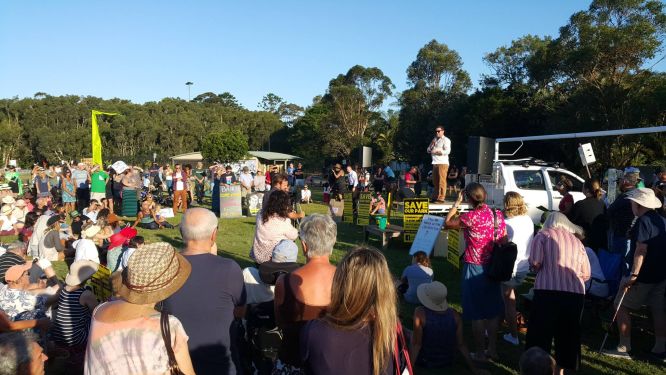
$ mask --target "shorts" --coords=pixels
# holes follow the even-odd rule
[[[94,199],[101,203],[101,200],[106,198],[106,193],[92,192],[90,194],[90,199]]]
[[[517,272],[511,279],[507,281],[502,283],[503,286],[513,289],[515,289],[521,285],[524,281],[527,275],[527,272]]]
[[[648,305],[653,306],[661,304],[663,309],[664,300],[664,296],[666,289],[666,280],[657,283],[651,284],[636,282],[628,289],[622,301],[622,306],[632,310],[638,310],[644,305]],[[618,291],[614,303],[617,307],[622,296],[622,291]]]

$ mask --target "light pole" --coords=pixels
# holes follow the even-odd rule
[[[193,84],[194,83],[189,81],[184,84],[188,87],[188,101],[192,100],[191,99],[191,85],[193,85]]]

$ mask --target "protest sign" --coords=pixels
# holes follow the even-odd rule
[[[343,195],[344,203],[343,218],[343,222],[353,224],[354,222],[353,209],[353,200],[352,193],[346,193]]]
[[[103,302],[108,301],[112,294],[111,279],[110,281],[111,272],[106,266],[100,265],[97,271],[91,278],[87,283],[92,289],[93,294],[95,295],[98,301]]]
[[[251,193],[247,195],[248,212],[250,216],[256,216],[262,208],[262,204],[264,193],[254,192],[256,193]]]
[[[442,217],[431,215],[424,215],[410,250],[410,255],[412,255],[419,251],[423,251],[430,256],[438,236],[444,223],[444,218]]]
[[[447,258],[448,262],[455,266],[456,268],[460,268],[460,260],[461,230],[448,230],[447,253]]]
[[[428,214],[429,210],[429,198],[407,198],[403,200],[404,206],[403,226],[404,230],[403,235],[403,240],[405,243],[409,243],[413,242],[420,225],[423,216]]]
[[[242,217],[242,213],[241,192],[240,185],[229,185],[222,184],[220,187],[220,218],[235,218]]]
[[[365,226],[369,224],[369,214],[371,209],[370,205],[372,197],[370,192],[361,192],[358,203],[357,225]]]

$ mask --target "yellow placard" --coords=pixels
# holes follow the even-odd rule
[[[371,202],[372,198],[371,193],[367,192],[361,192],[358,203],[357,225],[365,226],[369,224],[369,215],[371,208]]]
[[[343,194],[344,203],[343,216],[343,222],[352,224],[354,223],[353,204],[353,200],[352,193],[347,193]]]
[[[98,301],[103,302],[107,302],[112,295],[111,279],[110,281],[111,272],[106,266],[100,265],[97,271],[91,278],[87,283],[92,289],[93,293],[96,297]]]
[[[421,222],[424,215],[428,214],[429,210],[429,200],[426,198],[407,198],[403,200],[403,209],[404,213],[403,218],[403,242],[408,243],[412,243],[418,231]]]
[[[447,253],[447,260],[453,265],[457,268],[460,268],[460,255],[459,251],[460,245],[460,240],[461,230],[448,230]]]

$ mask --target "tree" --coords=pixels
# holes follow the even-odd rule
[[[258,105],[259,108],[267,112],[277,115],[286,126],[291,127],[298,118],[303,115],[304,110],[302,107],[292,103],[288,103],[282,98],[272,93],[269,93],[263,97],[261,102]]]
[[[227,131],[217,131],[212,133],[206,137],[202,144],[201,151],[204,158],[210,161],[219,161],[224,163],[233,162],[244,159],[249,151],[247,137],[237,130],[229,130]]]
[[[533,35],[527,35],[511,42],[510,46],[503,46],[492,52],[485,55],[483,59],[486,64],[492,69],[494,74],[492,76],[484,75],[484,81],[490,80],[504,87],[513,88],[518,85],[527,85],[530,80],[530,73],[528,64],[529,60],[533,58],[536,52],[547,47],[551,41],[550,37],[541,38]]]
[[[471,80],[468,73],[462,69],[462,60],[457,52],[448,48],[446,44],[440,43],[433,39],[427,44],[419,50],[415,61],[411,63],[407,70],[408,82],[414,87],[418,86],[430,91],[437,90],[452,94],[464,94],[472,87]]]

